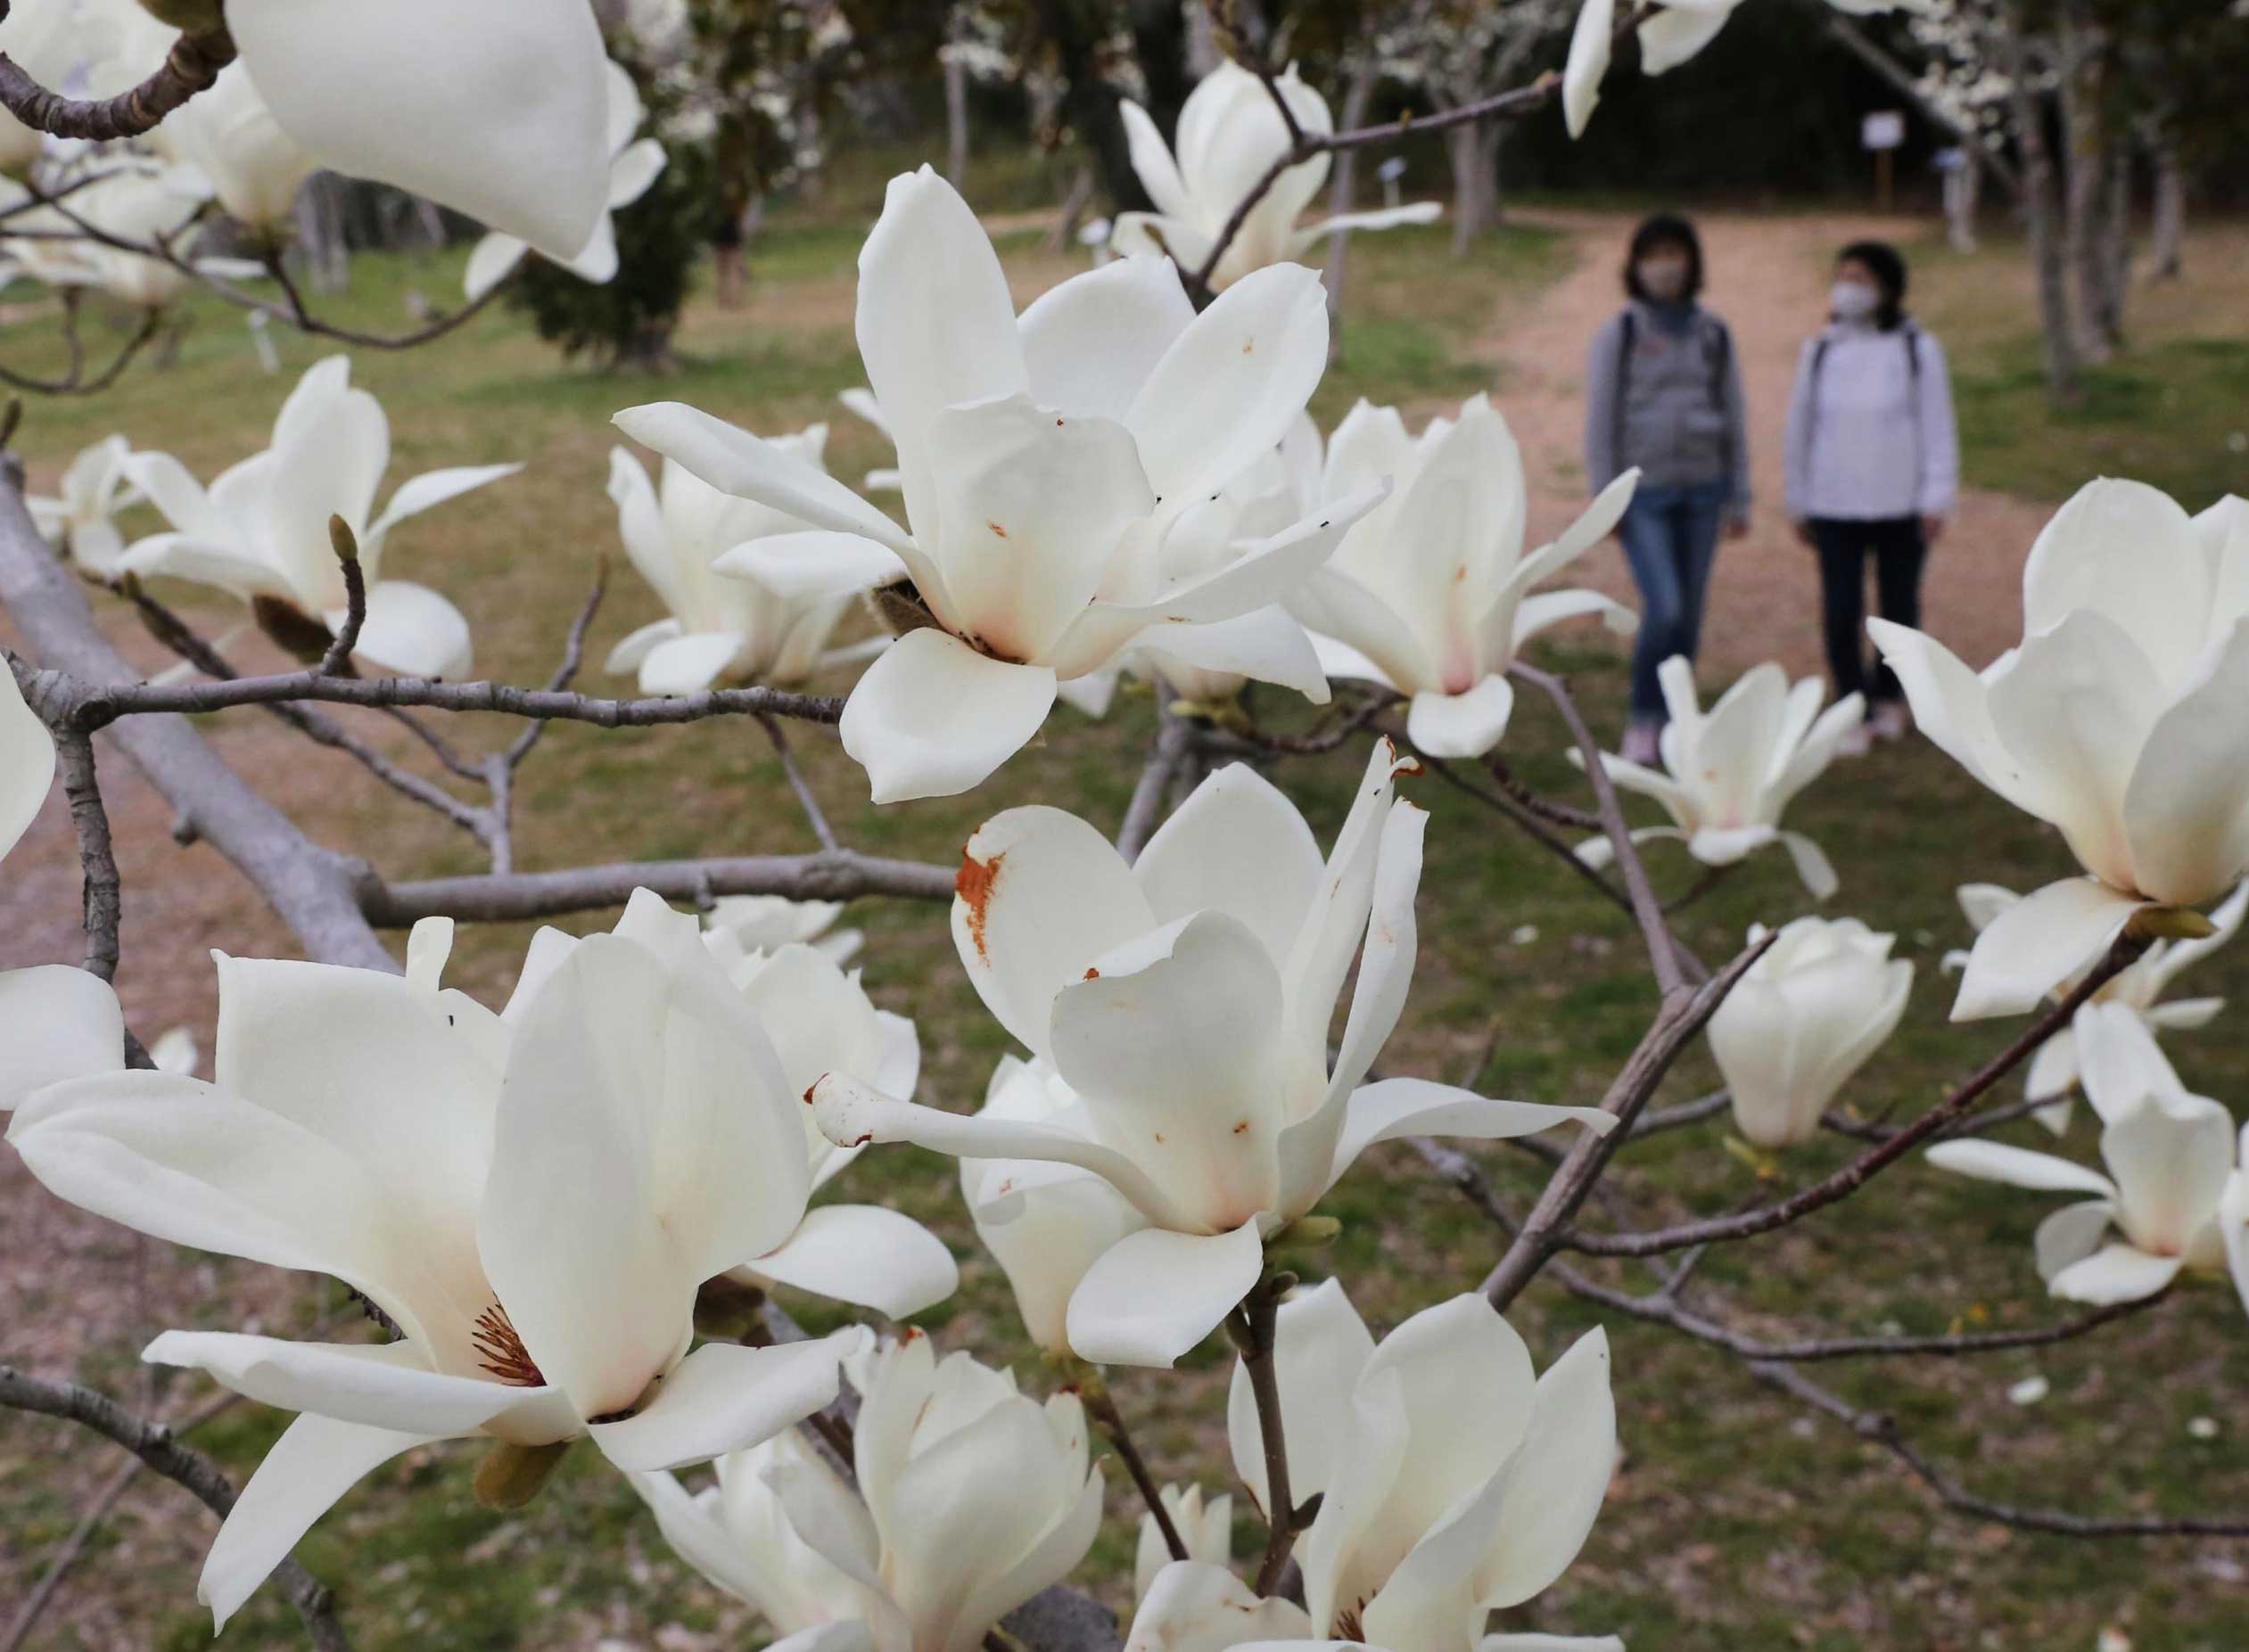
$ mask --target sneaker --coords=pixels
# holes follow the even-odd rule
[[[1660,723],[1635,719],[1628,724],[1624,735],[1619,752],[1624,760],[1645,767],[1652,767],[1659,761]]]
[[[1868,723],[1863,720],[1850,727],[1841,736],[1835,749],[1838,756],[1852,758],[1862,757],[1869,753],[1873,740],[1873,730]]]
[[[1900,701],[1884,701],[1876,704],[1869,719],[1874,737],[1885,742],[1894,742],[1903,739],[1910,730],[1911,726],[1907,706]]]

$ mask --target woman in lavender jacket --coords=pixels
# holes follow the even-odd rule
[[[1866,567],[1873,560],[1879,611],[1884,618],[1916,629],[1920,623],[1920,586],[1926,554],[1940,537],[1957,501],[1958,448],[1946,356],[1939,341],[1906,314],[1907,267],[1901,255],[1886,242],[1861,242],[1843,249],[1836,266],[1829,325],[1803,347],[1787,420],[1784,449],[1787,507],[1800,538],[1819,554],[1825,642],[1836,695],[1863,692],[1869,706],[1868,721],[1842,748],[1863,752],[1870,735],[1897,739],[1909,726],[1899,684],[1885,664],[1870,671],[1864,630]]]

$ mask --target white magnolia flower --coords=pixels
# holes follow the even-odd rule
[[[761,1461],[722,1463],[721,1488],[691,1500],[675,1487],[644,1487],[673,1547],[715,1583],[761,1608],[785,1634],[859,1618],[876,1652],[969,1652],[1004,1615],[1075,1568],[1097,1535],[1101,1514],[1101,1475],[1091,1466],[1084,1413],[1075,1394],[1059,1394],[1042,1404],[1018,1393],[1013,1377],[958,1352],[939,1361],[927,1337],[911,1334],[852,1360],[849,1372],[863,1395],[853,1437],[856,1489],[811,1451],[779,1444]]]
[[[521,469],[516,464],[428,472],[400,485],[379,516],[374,503],[391,455],[390,425],[378,400],[350,384],[350,358],[338,354],[309,368],[279,412],[268,448],[224,472],[206,491],[170,455],[139,451],[128,460],[128,473],[174,530],[137,542],[123,559],[128,571],[170,575],[218,588],[255,604],[264,601],[334,633],[347,616],[347,588],[330,537],[329,518],[339,515],[356,533],[367,610],[356,652],[383,668],[410,676],[462,678],[471,670],[473,655],[467,621],[448,600],[426,586],[380,577],[386,537],[400,522]]]
[[[2195,940],[2157,939],[2136,960],[2094,991],[2092,1002],[2121,1005],[2133,1012],[2153,1033],[2206,1026],[2224,1007],[2224,998],[2206,997],[2162,1002],[2164,993],[2181,973],[2232,940],[2249,908],[2249,884],[2245,884],[2211,914],[2212,933]],[[2080,1064],[2073,1031],[2064,1026],[2041,1045],[2030,1064],[2026,1081],[2027,1098],[2053,1102],[2032,1115],[2057,1134],[2066,1130],[2072,1112],[2068,1097],[2080,1082]],[[1957,893],[1965,915],[1979,933],[2021,903],[2022,896],[1997,884],[1963,885]],[[2080,968],[2056,983],[2050,995],[2060,999],[2074,989],[2085,972]],[[1970,954],[1954,950],[1943,960],[1948,970],[1965,966]]]
[[[2221,1217],[2236,1171],[2235,1123],[2222,1104],[2187,1093],[2138,1016],[2121,1005],[2088,1005],[2079,1011],[2074,1024],[2088,1099],[2104,1124],[2100,1145],[2107,1175],[2055,1156],[1976,1138],[1943,1142],[1927,1151],[1930,1163],[1959,1173],[2040,1191],[2088,1193],[2093,1199],[2056,1211],[2041,1223],[2036,1237],[2037,1267],[2054,1296],[2100,1305],[2144,1299],[2169,1286],[2183,1269],[2222,1272],[2229,1261]]]
[[[1377,1345],[1335,1280],[1285,1302],[1277,1318],[1275,1360],[1292,1498],[1322,1501],[1298,1550],[1312,1635],[1421,1652],[1530,1652],[1544,1638],[1484,1637],[1487,1614],[1529,1599],[1557,1580],[1580,1550],[1602,1505],[1619,1455],[1605,1332],[1591,1330],[1537,1378],[1525,1343],[1479,1294],[1469,1293],[1410,1318]],[[1238,1364],[1229,1401],[1229,1432],[1237,1471],[1261,1504],[1265,1499],[1265,1466],[1255,1394]]]
[[[449,921],[426,920],[408,943],[408,974],[220,957],[216,1083],[145,1071],[78,1079],[40,1090],[18,1109],[8,1134],[33,1174],[59,1196],[170,1242],[337,1278],[375,1307],[399,1335],[389,1344],[295,1343],[244,1334],[168,1332],[149,1346],[149,1360],[200,1368],[251,1399],[301,1412],[244,1489],[205,1563],[200,1593],[222,1624],[321,1513],[380,1463],[431,1441],[480,1434],[522,1449],[590,1437],[620,1467],[645,1472],[709,1459],[765,1438],[834,1399],[841,1344],[691,1348],[696,1294],[705,1280],[784,1240],[802,1219],[810,1179],[796,1105],[759,1023],[699,941],[639,921],[644,907],[610,935],[534,946],[509,1007],[498,1016],[438,982],[452,937]]]
[[[606,204],[589,241],[573,256],[554,259],[582,280],[601,285],[614,278],[620,262],[613,214],[639,201],[663,171],[667,158],[663,144],[654,136],[634,139],[646,117],[645,104],[629,73],[614,62],[606,62],[608,168]],[[472,301],[482,298],[514,270],[532,249],[525,238],[497,228],[482,239],[471,254],[465,273],[465,293]]]
[[[210,183],[195,168],[133,160],[110,168],[70,194],[63,207],[21,213],[12,223],[47,239],[12,240],[9,256],[27,274],[53,285],[93,288],[142,311],[162,309],[192,284],[192,274],[170,261],[87,236],[86,227],[130,243],[182,251],[179,242],[211,197]],[[191,259],[190,264],[230,275],[242,273],[230,263]]]
[[[96,975],[73,966],[48,965],[0,971],[0,1048],[8,1053],[0,1065],[0,1114],[4,1115],[48,1086],[68,1080],[125,1071],[125,1030],[122,1011],[112,990]]]
[[[715,1483],[690,1494],[669,1472],[631,1475],[631,1482],[655,1515],[667,1543],[712,1583],[756,1609],[789,1652],[871,1652],[876,1587],[854,1576],[800,1533],[784,1503],[783,1486],[816,1534],[863,1524],[868,1516],[853,1487],[794,1432],[717,1459]]]
[[[1658,0],[1655,11],[1638,25],[1641,70],[1650,77],[1663,73],[1696,55],[1718,35],[1742,0]],[[1573,138],[1581,135],[1599,101],[1599,87],[1610,67],[1615,23],[1615,0],[1585,0],[1576,21],[1561,85],[1567,128]],[[1828,0],[1836,9],[1856,15],[1872,15],[1904,7],[1916,10],[1924,0]]]
[[[322,165],[284,129],[259,92],[248,63],[237,61],[222,70],[212,86],[169,113],[145,141],[160,156],[201,173],[226,212],[246,226],[268,233],[286,226],[301,185]],[[92,95],[106,98],[128,91],[163,62],[176,32],[130,0],[95,0],[78,9],[108,27],[108,48],[88,70]]]
[[[0,49],[36,81],[48,89],[69,94],[74,75],[108,45],[108,21],[63,0],[31,4],[28,0],[0,19]],[[23,125],[11,113],[0,108],[0,173],[21,174],[39,157],[46,135]]]
[[[1139,1604],[1126,1637],[1124,1652],[1223,1652],[1252,1643],[1289,1648],[1298,1652],[1318,1643],[1311,1640],[1310,1621],[1303,1608],[1281,1595],[1260,1599],[1223,1564],[1194,1558],[1162,1565],[1140,1592]]]
[[[1600,594],[1580,588],[1531,594],[1531,588],[1606,538],[1631,499],[1638,472],[1619,476],[1561,538],[1526,556],[1524,547],[1528,500],[1520,452],[1504,420],[1481,392],[1463,403],[1458,419],[1436,418],[1414,441],[1396,408],[1357,402],[1328,444],[1322,491],[1334,497],[1379,476],[1394,478],[1393,494],[1348,531],[1331,563],[1306,580],[1290,608],[1321,639],[1328,674],[1380,682],[1410,699],[1407,731],[1414,747],[1436,758],[1474,758],[1491,751],[1505,733],[1515,695],[1505,674],[1526,640],[1561,620],[1594,613],[1622,634],[1636,629],[1637,615]]]
[[[1675,826],[1635,829],[1632,839],[1679,838],[1694,859],[1709,866],[1729,866],[1776,841],[1787,848],[1800,880],[1816,899],[1826,900],[1839,885],[1833,866],[1811,838],[1779,826],[1781,817],[1796,796],[1827,768],[1845,734],[1863,719],[1863,701],[1854,693],[1821,712],[1826,685],[1815,676],[1791,686],[1779,665],[1767,662],[1744,674],[1704,715],[1698,705],[1692,663],[1682,655],[1663,662],[1659,675],[1669,717],[1659,741],[1666,772],[1656,771],[1605,752],[1601,760],[1616,785],[1653,798],[1671,815]],[[1613,851],[1606,837],[1581,844],[1578,856],[1589,865],[1606,866]]]
[[[1709,1043],[1731,1093],[1734,1119],[1747,1140],[1765,1148],[1799,1145],[1817,1136],[1822,1115],[1839,1090],[1894,1031],[1905,1010],[1915,972],[1912,963],[1889,958],[1895,936],[1874,933],[1857,918],[1828,920],[1808,916],[1784,925],[1771,946],[1738,982],[1708,1024]],[[1769,933],[1759,924],[1749,932],[1752,947]]]
[[[2249,501],[2231,497],[2194,519],[2164,494],[2139,483],[2102,480],[2085,487],[2041,532],[2024,567],[2025,639],[1977,675],[1931,637],[1877,620],[1868,629],[1901,681],[1921,730],[1989,788],[2059,830],[2087,874],[2035,891],[1984,931],[1973,948],[1952,1015],[1961,1020],[2028,1011],[2063,978],[2095,961],[2143,907],[2196,908],[2229,892],[2249,870],[2249,724],[2236,713],[2249,694]]]
[[[54,784],[57,751],[45,722],[29,707],[8,661],[0,658],[0,860],[12,850],[38,812]]]
[[[1231,1563],[1232,1552],[1232,1499],[1229,1493],[1205,1500],[1201,1485],[1165,1484],[1158,1497],[1187,1549],[1187,1560],[1223,1567]],[[1174,1562],[1152,1511],[1142,1515],[1136,1550],[1135,1567],[1135,1599],[1145,1601],[1160,1571]]]
[[[89,572],[105,579],[115,576],[124,554],[124,540],[113,520],[117,514],[144,501],[126,465],[132,450],[124,435],[113,434],[82,450],[64,472],[57,496],[30,496],[25,501],[41,534]]]
[[[1361,1084],[1402,1010],[1413,973],[1423,811],[1395,798],[1396,752],[1380,741],[1332,855],[1323,863],[1310,829],[1286,796],[1244,766],[1209,777],[1129,866],[1092,826],[1050,807],[1011,809],[984,824],[966,847],[952,916],[957,950],[986,1007],[1068,1086],[1077,1101],[1042,1120],[951,1114],[883,1096],[835,1074],[812,1092],[821,1128],[836,1142],[908,1141],[967,1159],[1046,1160],[1096,1173],[1148,1221],[1103,1252],[1070,1295],[1066,1326],[1074,1352],[1089,1360],[1167,1366],[1213,1330],[1261,1276],[1265,1238],[1307,1212],[1369,1145],[1408,1133],[1512,1138],[1574,1121],[1604,1131],[1614,1121],[1602,1111],[1493,1100],[1418,1078]],[[1329,1023],[1363,936],[1365,947],[1339,1056],[1329,1062]]]
[[[846,904],[839,901],[793,900],[778,895],[722,897],[713,901],[705,919],[707,930],[727,932],[745,953],[769,952],[796,942],[811,946],[839,966],[849,962],[861,950],[865,936],[858,929],[834,929]]]
[[[1077,1287],[1095,1262],[1124,1237],[1148,1226],[1148,1218],[1105,1178],[1073,1164],[1045,1160],[962,1158],[960,1169],[963,1196],[980,1241],[998,1262],[1010,1285],[1026,1332],[1039,1349],[1055,1356],[1069,1353],[1068,1309]],[[1068,1122],[1082,1113],[1083,1105],[1044,1058],[1026,1063],[1012,1055],[1002,1056],[991,1080],[980,1117],[1039,1125]]]
[[[1289,130],[1267,88],[1255,74],[1227,60],[1199,82],[1180,109],[1175,152],[1139,103],[1121,102],[1132,164],[1156,211],[1120,213],[1112,228],[1108,244],[1119,254],[1167,253],[1182,269],[1199,269],[1234,212],[1289,146]],[[1298,219],[1325,183],[1330,158],[1323,153],[1285,170],[1245,219],[1214,272],[1213,284],[1222,288],[1262,267],[1298,259],[1326,234],[1344,229],[1374,229],[1434,221],[1442,212],[1436,201],[1346,214],[1299,228]],[[1275,84],[1302,132],[1321,136],[1335,130],[1327,101],[1290,66]]]
[[[458,0],[390,0],[376,9],[355,0],[226,0],[227,29],[276,120],[321,167],[390,185],[455,209],[563,262],[575,258],[598,233],[611,184],[606,112],[607,62],[598,26],[587,0],[509,0],[507,4],[461,4]]]
[[[653,486],[642,464],[622,447],[612,450],[609,496],[618,507],[620,534],[632,564],[669,610],[671,617],[636,629],[618,644],[606,662],[611,672],[637,671],[642,692],[654,694],[688,694],[731,679],[793,686],[823,666],[858,655],[854,651],[824,652],[836,625],[854,604],[850,594],[784,595],[746,579],[716,577],[712,564],[728,551],[759,538],[803,531],[808,523],[764,505],[721,493],[668,458],[662,465],[660,488]],[[773,440],[771,446],[815,467],[821,465],[828,427],[819,424]]]
[[[1162,549],[1183,514],[1265,457],[1300,414],[1325,365],[1325,297],[1314,273],[1294,266],[1258,272],[1198,316],[1162,259],[1125,259],[1065,281],[1016,318],[1003,270],[981,225],[952,188],[927,169],[893,179],[883,215],[861,252],[858,340],[883,421],[897,442],[908,532],[828,476],[739,430],[677,403],[621,413],[619,427],[716,487],[818,523],[822,530],[756,540],[717,564],[794,595],[838,594],[910,581],[911,591],[886,593],[905,634],[861,678],[841,719],[844,748],[868,769],[877,802],[956,793],[976,785],[1034,736],[1060,684],[1101,671],[1150,627],[1200,663],[1326,696],[1326,685],[1301,629],[1273,604],[1330,554],[1342,531],[1380,497],[1372,489],[1267,538],[1206,577],[1165,586]]]

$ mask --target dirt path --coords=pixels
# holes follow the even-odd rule
[[[1822,670],[1817,572],[1809,552],[1796,541],[1782,508],[1781,447],[1786,407],[1800,342],[1822,316],[1830,251],[1870,230],[1864,218],[1704,217],[1699,220],[1709,270],[1708,302],[1731,325],[1743,373],[1752,457],[1755,517],[1749,538],[1721,546],[1705,634],[1706,679],[1729,677],[1764,659],[1779,659],[1793,675]],[[1620,304],[1617,272],[1633,220],[1617,214],[1526,213],[1522,220],[1571,234],[1579,254],[1573,272],[1528,306],[1505,306],[1482,345],[1508,374],[1501,403],[1521,442],[1536,493],[1534,526],[1551,535],[1582,505],[1584,359],[1591,337]],[[2008,496],[1965,491],[1957,520],[1931,561],[1924,600],[1926,626],[1979,666],[2020,637],[2020,566],[2050,508]],[[1621,597],[1633,595],[1621,555],[1612,545],[1586,559],[1591,582]]]

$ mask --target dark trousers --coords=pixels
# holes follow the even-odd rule
[[[1680,486],[1640,488],[1619,526],[1624,548],[1644,602],[1633,665],[1631,706],[1635,719],[1662,720],[1666,712],[1657,672],[1665,659],[1680,654],[1692,661],[1696,653],[1709,575],[1718,538],[1727,490],[1723,481]]]
[[[1812,520],[1822,579],[1825,645],[1837,698],[1862,692],[1871,705],[1900,700],[1901,686],[1885,662],[1869,671],[1865,622],[1866,562],[1873,556],[1880,617],[1909,628],[1920,626],[1920,585],[1927,550],[1918,516],[1873,521]]]

